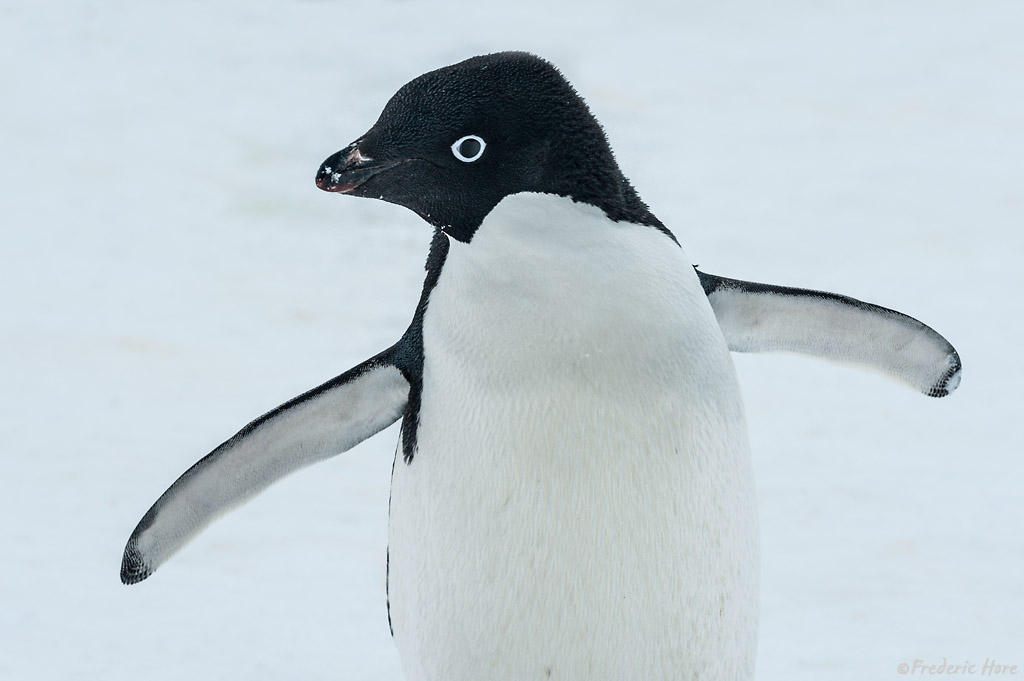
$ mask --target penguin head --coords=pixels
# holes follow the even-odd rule
[[[316,175],[316,185],[324,190],[380,199],[410,208],[430,224],[456,239],[468,243],[488,213],[506,196],[523,192],[553,193],[599,207],[612,219],[662,226],[648,210],[619,169],[602,129],[581,97],[555,67],[541,58],[522,52],[506,52],[477,57],[424,74],[402,87],[389,101],[375,125],[353,143],[326,159]]]

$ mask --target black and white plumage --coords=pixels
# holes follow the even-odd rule
[[[960,358],[940,334],[906,315],[838,295],[745,282],[697,272],[669,230],[653,215],[618,168],[600,125],[555,67],[525,52],[479,57],[423,75],[399,90],[370,131],[325,161],[316,177],[320,189],[387,200],[411,208],[434,228],[424,289],[408,330],[394,347],[256,420],[185,473],[144,516],[127,544],[120,574],[126,583],[141,581],[219,515],[294,470],[346,450],[402,417],[400,445],[393,473],[389,551],[389,597],[394,636],[409,680],[682,678],[737,679],[752,677],[757,633],[757,518],[743,407],[729,352],[790,351],[871,368],[933,396],[944,396],[959,384]]]

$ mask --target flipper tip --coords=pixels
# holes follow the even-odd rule
[[[958,353],[953,349],[946,358],[947,364],[947,369],[936,383],[930,389],[927,394],[929,396],[939,398],[947,396],[956,390],[960,384],[962,373],[962,365]]]
[[[135,584],[144,580],[152,574],[152,570],[146,563],[131,542],[126,548],[122,562],[120,577],[123,584],[128,585]]]

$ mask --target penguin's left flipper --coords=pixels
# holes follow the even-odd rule
[[[954,391],[960,383],[961,363],[956,350],[945,338],[923,323],[900,312],[832,293],[747,282],[698,272],[698,276],[730,349],[737,352],[791,352],[871,369],[932,397],[943,397]]]
[[[276,481],[296,470],[347,450],[392,424],[401,417],[408,401],[410,384],[391,360],[392,348],[256,419],[189,469],[161,496],[140,521],[127,543],[121,567],[121,579],[126,585],[142,581],[220,515],[251,498]]]

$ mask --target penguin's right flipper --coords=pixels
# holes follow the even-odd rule
[[[925,324],[900,312],[837,294],[742,281],[703,273],[697,273],[730,349],[737,352],[791,352],[871,369],[932,397],[943,397],[954,391],[960,383],[961,363],[956,350],[944,337]]]
[[[410,383],[392,361],[394,347],[298,397],[256,419],[189,469],[161,496],[140,521],[127,543],[121,567],[121,579],[126,585],[142,581],[220,515],[251,498],[276,481],[298,469],[345,451],[397,421],[402,415],[409,398]]]

